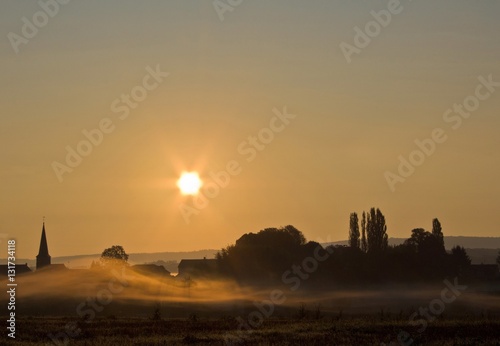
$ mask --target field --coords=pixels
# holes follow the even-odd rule
[[[405,285],[401,284],[344,287],[329,291],[306,289],[292,291],[286,285],[275,287],[245,287],[224,281],[199,281],[187,287],[181,282],[170,280],[165,282],[129,273],[125,277],[127,281],[125,286],[111,285],[108,277],[97,275],[91,278],[66,275],[44,276],[30,275],[20,280],[16,311],[16,340],[8,339],[6,328],[0,341],[0,345],[121,345],[383,345],[500,345],[500,283],[462,285],[446,281],[442,283]],[[7,316],[0,316],[5,322]],[[2,298],[3,305],[8,302]]]
[[[429,324],[424,332],[420,333],[413,327],[408,324],[408,319],[397,316],[339,316],[304,319],[269,319],[250,331],[245,330],[238,332],[238,321],[230,316],[214,319],[191,316],[186,319],[167,319],[155,320],[143,318],[108,318],[96,319],[90,323],[85,323],[69,318],[25,318],[18,321],[16,341],[9,344],[22,345],[116,345],[222,345],[226,344],[255,345],[381,345],[382,342],[394,345],[500,345],[500,320],[483,317],[453,319],[441,318]],[[67,334],[79,330],[79,335],[73,338],[67,338]],[[399,334],[405,343],[397,342]],[[50,336],[54,338],[55,342],[51,341]],[[76,326],[76,330],[69,327]]]

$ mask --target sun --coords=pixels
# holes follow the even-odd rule
[[[187,195],[196,195],[199,191],[202,185],[202,182],[197,172],[183,172],[180,178],[177,183],[177,184],[182,194]]]

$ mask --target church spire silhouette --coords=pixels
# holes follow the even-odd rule
[[[45,222],[43,222],[41,239],[40,243],[39,252],[37,256],[36,257],[36,268],[37,270],[42,268],[51,264],[51,256],[49,255],[47,242],[45,228]]]

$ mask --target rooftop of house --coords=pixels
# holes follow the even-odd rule
[[[139,265],[135,265],[131,266],[131,268],[138,272],[154,274],[161,275],[170,275],[171,273],[164,267],[160,265],[152,264],[137,264]]]
[[[25,273],[32,272],[32,270],[28,267],[27,263],[23,264],[17,264],[15,265],[15,269],[16,275]],[[7,264],[0,264],[0,275],[2,276],[6,276],[8,275],[9,265]]]

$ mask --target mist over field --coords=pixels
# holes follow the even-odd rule
[[[332,289],[308,286],[294,290],[291,285],[261,286],[240,285],[236,281],[227,279],[203,279],[191,280],[169,277],[153,277],[140,274],[129,268],[117,268],[110,271],[102,270],[90,270],[85,273],[49,272],[19,276],[18,296],[19,300],[18,311],[23,315],[65,316],[87,318],[94,315],[103,317],[113,315],[134,317],[151,315],[155,306],[161,304],[163,316],[174,317],[184,317],[195,311],[207,314],[224,315],[236,315],[250,309],[256,309],[256,305],[270,303],[274,294],[278,296],[277,303],[273,303],[273,310],[280,316],[291,316],[302,304],[310,311],[318,310],[325,314],[350,314],[354,315],[375,314],[382,312],[396,314],[410,314],[420,306],[427,306],[432,299],[440,298],[442,290],[447,287],[445,283],[439,284],[384,284],[339,286]],[[465,314],[480,314],[485,312],[500,315],[500,284],[490,285],[464,285],[465,288],[447,310],[447,313]]]

